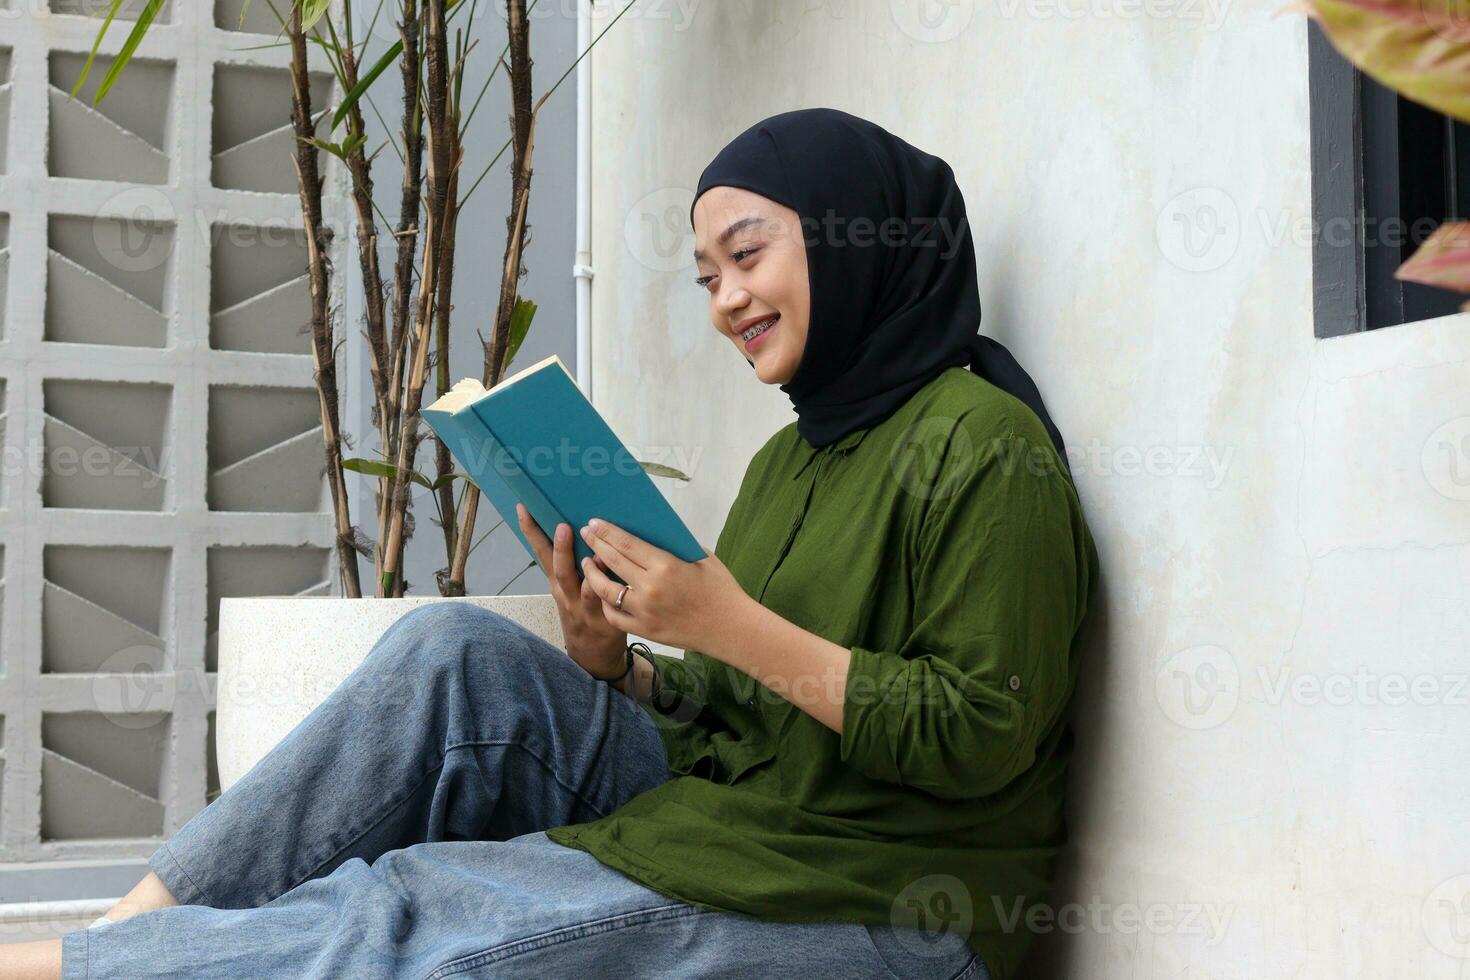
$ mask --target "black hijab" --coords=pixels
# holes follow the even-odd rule
[[[794,376],[780,387],[794,403],[799,434],[817,448],[830,444],[853,430],[870,427],[891,415],[917,390],[949,366],[964,366],[1025,403],[1040,418],[1066,466],[1063,438],[1047,414],[1037,387],[1004,346],[976,332],[981,317],[974,247],[961,192],[949,165],[866,120],[831,108],[811,108],[773,115],[746,130],[723,148],[701,175],[694,200],[715,185],[747,189],[794,210],[800,218],[809,271],[811,310],[807,343]]]

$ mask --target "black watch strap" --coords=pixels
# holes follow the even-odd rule
[[[640,655],[648,662],[653,673],[653,681],[650,698],[656,695],[661,688],[661,677],[656,662],[653,657],[651,649],[644,643],[636,640],[625,647],[625,669],[614,677],[600,679],[609,684],[618,684],[631,672],[633,665],[633,659],[635,652]]]

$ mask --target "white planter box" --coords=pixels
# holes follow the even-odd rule
[[[478,596],[449,599],[433,596],[392,599],[301,596],[227,598],[221,599],[216,727],[216,752],[222,790],[228,788],[276,745],[362,661],[387,628],[408,610],[429,602],[460,601],[495,610],[564,650],[564,640],[553,596],[548,594],[525,596]]]

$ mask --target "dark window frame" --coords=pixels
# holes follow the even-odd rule
[[[1316,22],[1308,20],[1309,91],[1311,124],[1314,334],[1319,338],[1342,336],[1454,314],[1467,297],[1457,292],[1395,279],[1393,273],[1443,220],[1464,220],[1470,206],[1470,127],[1401,97],[1358,70],[1336,50]]]

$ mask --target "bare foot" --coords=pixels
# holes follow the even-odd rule
[[[62,944],[60,938],[40,941],[4,945],[4,955],[0,959],[0,980],[61,980]]]
[[[4,955],[0,959],[0,980],[61,980],[62,944],[60,938],[41,941],[4,945]],[[106,913],[106,918],[118,922],[132,915],[179,904],[175,898],[155,873],[151,872]]]
[[[128,917],[139,913],[177,905],[177,901],[158,876],[152,870],[126,895],[107,912],[105,917],[113,921],[120,921]]]

